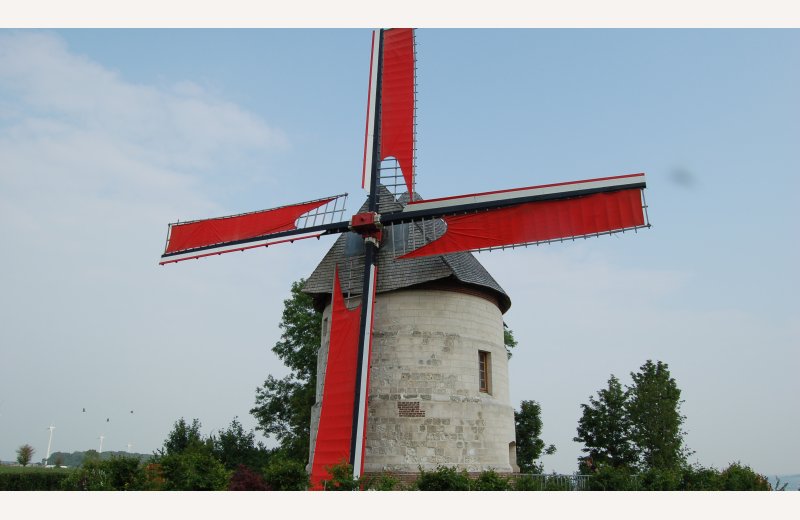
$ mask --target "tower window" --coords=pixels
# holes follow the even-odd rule
[[[484,351],[478,351],[479,363],[479,392],[491,393],[491,353]]]

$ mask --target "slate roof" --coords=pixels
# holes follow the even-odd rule
[[[386,228],[378,256],[378,293],[393,291],[439,280],[455,281],[490,293],[497,297],[501,312],[505,313],[511,305],[510,299],[502,288],[472,254],[465,252],[401,260],[396,257],[414,248],[412,244],[421,245],[423,236],[430,237],[443,230],[443,223],[438,220],[424,223]],[[363,253],[363,239],[356,233],[346,233],[339,236],[320,263],[306,281],[303,292],[311,294],[320,305],[332,291],[334,267],[338,265],[341,286],[344,294],[357,295],[362,293],[364,260]],[[393,196],[381,185],[380,198],[380,212],[398,211],[404,206],[403,201],[395,201]],[[366,201],[359,211],[366,211]]]

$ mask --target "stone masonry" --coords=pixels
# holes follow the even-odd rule
[[[479,295],[446,290],[411,288],[378,294],[376,301],[370,375],[369,409],[364,473],[391,472],[413,472],[434,469],[439,465],[452,466],[472,472],[490,469],[505,473],[516,471],[514,442],[515,438],[513,409],[509,401],[508,362],[503,340],[502,314],[496,303]],[[328,304],[323,314],[323,338],[318,363],[317,402],[312,411],[311,444],[313,450],[317,430],[328,347],[331,308]],[[489,392],[481,391],[479,381],[479,350],[488,353]]]

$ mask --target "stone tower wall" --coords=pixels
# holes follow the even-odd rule
[[[499,472],[517,471],[512,447],[515,440],[513,410],[509,400],[507,355],[504,347],[502,316],[496,304],[480,296],[451,291],[409,289],[378,294],[376,300],[370,381],[365,468],[366,473],[386,471],[415,472],[421,467],[427,470],[443,465],[474,471],[493,469]],[[328,305],[323,314],[323,339],[318,364],[317,403],[312,410],[311,441],[312,451],[318,424],[324,370],[328,348],[331,309]],[[488,352],[490,357],[490,384],[488,393],[479,390],[479,351]]]

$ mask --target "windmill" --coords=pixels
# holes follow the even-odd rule
[[[352,310],[345,304],[338,267],[334,272],[330,339],[319,424],[311,475],[315,487],[327,474],[326,467],[349,459],[355,477],[362,475],[364,464],[370,362],[377,277],[377,249],[391,247],[397,262],[434,255],[530,245],[630,231],[649,227],[644,200],[645,175],[641,173],[421,200],[415,192],[415,42],[412,28],[373,31],[362,185],[369,196],[359,212],[343,221],[347,194],[337,195],[271,209],[223,217],[170,224],[161,265],[327,235],[349,233],[357,238],[359,262],[363,261],[360,288],[360,304]],[[399,248],[394,237],[403,235]]]
[[[51,424],[47,429],[49,430],[49,438],[46,456],[45,461],[45,465],[47,465],[50,456],[52,441],[53,436],[53,432],[55,428],[55,426]]]

